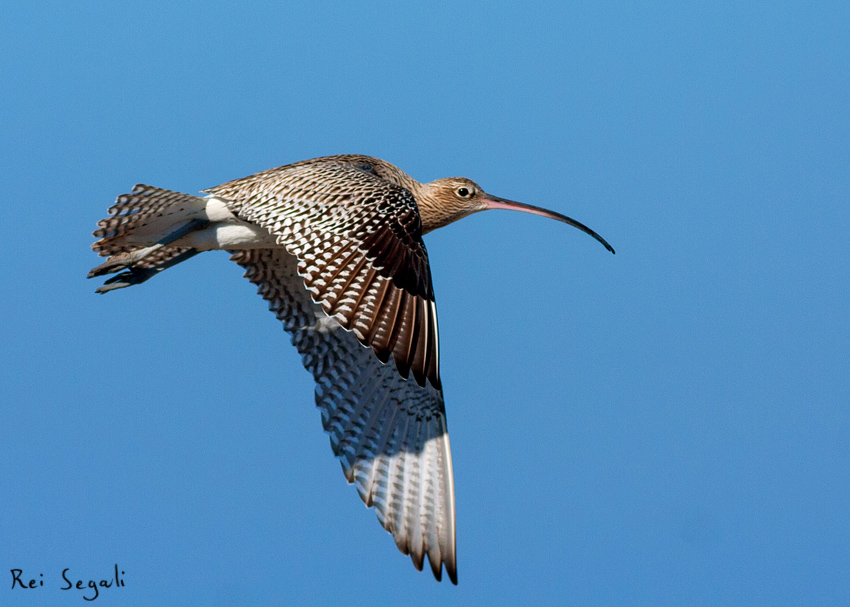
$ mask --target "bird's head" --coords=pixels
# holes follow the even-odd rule
[[[424,233],[446,225],[476,212],[492,209],[512,210],[534,214],[557,220],[582,230],[597,240],[614,254],[614,249],[598,234],[580,222],[559,213],[542,208],[497,197],[486,193],[472,180],[461,177],[448,177],[424,184],[423,190],[418,197]]]
[[[487,209],[483,190],[474,182],[464,177],[449,177],[434,181],[423,186],[423,191],[417,196],[423,220],[423,228],[428,231],[444,226],[476,212],[482,211]]]

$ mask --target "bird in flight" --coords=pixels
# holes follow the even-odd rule
[[[374,507],[379,521],[420,571],[426,555],[435,578],[441,580],[443,564],[451,581],[457,584],[455,503],[451,457],[439,365],[439,344],[434,293],[423,235],[473,213],[489,209],[517,210],[561,221],[588,233],[614,254],[613,248],[590,228],[559,213],[489,195],[470,179],[453,177],[422,184],[388,162],[363,155],[338,155],[294,163],[220,185],[195,196],[139,184],[117,199],[106,218],[98,222],[93,250],[109,259],[89,272],[88,278],[113,274],[97,291],[102,293],[142,283],[156,274],[205,250],[228,250],[286,329],[316,383],[315,399],[335,455],[339,458],[347,481],[354,484],[365,505]]]

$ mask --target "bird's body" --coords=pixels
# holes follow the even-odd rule
[[[228,249],[284,325],[317,383],[316,401],[348,481],[354,483],[365,503],[376,508],[378,519],[421,570],[426,553],[434,575],[440,580],[443,563],[450,578],[456,583],[454,488],[440,377],[436,309],[428,259],[422,235],[475,212],[491,208],[504,208],[541,214],[577,226],[614,250],[590,229],[557,213],[490,196],[468,178],[449,178],[422,184],[388,162],[367,156],[345,155],[308,160],[267,171],[212,188],[202,198],[138,184],[131,194],[120,196],[94,235],[99,238],[92,248],[110,259],[90,272],[89,277],[121,272],[108,280],[99,292],[134,285],[204,250]]]

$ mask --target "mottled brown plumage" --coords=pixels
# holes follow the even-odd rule
[[[397,545],[421,570],[426,554],[436,579],[441,579],[442,565],[456,584],[455,517],[451,459],[439,369],[439,346],[435,301],[427,253],[421,235],[479,211],[498,208],[534,213],[576,226],[614,250],[591,229],[558,213],[491,196],[468,178],[453,177],[422,184],[388,162],[362,155],[342,155],[309,160],[265,171],[206,190],[204,198],[142,185],[118,199],[107,218],[99,222],[94,250],[110,259],[90,272],[89,277],[117,273],[98,289],[100,293],[144,282],[155,274],[204,250],[228,249],[284,325],[316,382],[316,402],[348,481],[354,483],[366,505],[374,506],[382,525],[392,533]]]
[[[365,156],[343,156],[302,162],[227,183],[205,191],[228,202],[231,211],[242,219],[265,228],[299,260],[299,270],[310,293],[326,312],[373,349],[380,360],[385,361],[392,355],[403,378],[411,371],[420,386],[428,379],[436,388],[440,388],[436,313],[427,252],[421,238],[423,229],[415,197],[402,183],[414,188],[417,182],[391,165]]]

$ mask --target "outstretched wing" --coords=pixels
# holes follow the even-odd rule
[[[316,404],[321,409],[324,428],[330,435],[332,449],[339,458],[348,482],[354,483],[366,506],[374,506],[380,522],[393,536],[399,549],[411,557],[416,567],[421,570],[426,553],[436,579],[441,579],[443,562],[451,580],[456,584],[455,510],[451,457],[442,392],[431,385],[422,386],[400,376],[394,365],[383,363],[334,317],[328,316],[322,306],[313,302],[304,287],[296,259],[282,249],[256,249],[235,252],[231,259],[246,268],[246,277],[259,287],[259,291],[282,322],[316,382]]]
[[[223,200],[230,210],[240,218],[265,228],[298,260],[298,270],[314,300],[320,303],[324,311],[353,333],[361,343],[371,347],[382,362],[392,354],[399,372],[406,379],[411,371],[419,386],[425,386],[426,377],[434,388],[440,389],[438,336],[435,304],[427,253],[422,238],[422,226],[416,202],[410,191],[381,177],[368,164],[333,157],[274,169],[212,188],[206,192]]]

